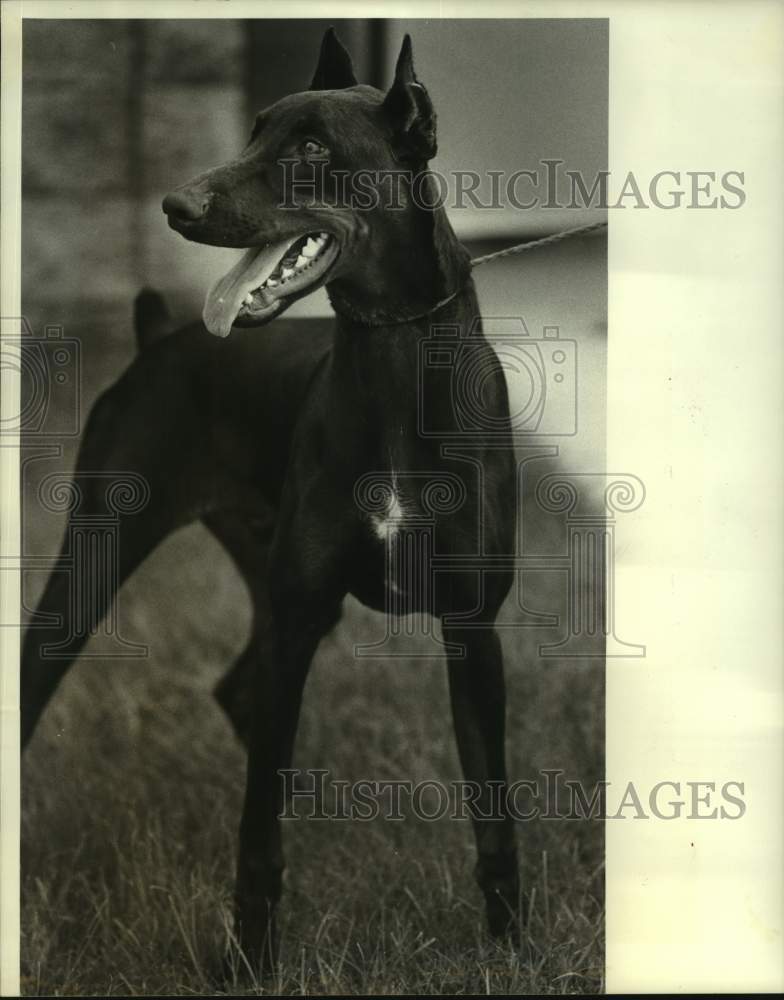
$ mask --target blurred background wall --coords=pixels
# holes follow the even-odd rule
[[[146,20],[26,20],[24,31],[24,303],[32,319],[63,320],[87,305],[124,317],[139,286],[152,283],[177,296],[185,309],[199,310],[206,285],[231,261],[232,251],[189,244],[167,229],[159,204],[166,191],[197,173],[233,157],[245,144],[254,112],[286,94],[309,86],[326,21]],[[353,55],[358,78],[381,87],[389,85],[403,33],[412,32],[417,73],[428,88],[438,113],[440,152],[433,165],[440,172],[537,169],[542,158],[553,157],[590,178],[607,165],[607,22],[599,20],[376,21],[332,21]],[[469,243],[537,234],[588,222],[592,210],[481,210],[468,206],[451,212],[458,234]],[[329,309],[324,291],[297,306],[304,314],[325,314]]]
[[[193,176],[236,155],[245,144],[255,112],[285,95],[309,87],[324,29],[332,22],[353,56],[358,79],[387,88],[404,33],[413,35],[416,71],[429,90],[438,115],[439,153],[432,166],[449,178],[457,170],[490,171],[543,170],[541,159],[561,159],[565,170],[581,170],[588,183],[607,166],[608,22],[604,20],[104,20],[25,20],[23,54],[23,309],[36,332],[54,322],[82,341],[85,397],[112,381],[132,356],[131,303],[143,284],[164,290],[176,316],[186,322],[200,314],[207,287],[230,267],[239,251],[191,244],[170,230],[159,206],[164,193]],[[578,344],[580,435],[562,443],[561,457],[586,467],[601,468],[604,436],[604,378],[606,335],[606,242],[600,237],[572,241],[475,271],[484,316],[521,316],[535,338],[549,325]],[[477,209],[469,205],[449,210],[454,227],[473,254],[601,218],[601,209]],[[328,315],[331,309],[322,290],[296,303],[288,315]],[[485,201],[490,191],[485,180],[478,193]],[[524,183],[520,198],[538,192]]]

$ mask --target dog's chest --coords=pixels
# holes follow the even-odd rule
[[[364,537],[375,547],[380,543],[401,543],[406,539],[425,534],[435,537],[435,533],[445,542],[455,531],[459,531],[466,516],[466,485],[462,477],[443,468],[400,469],[389,464],[385,470],[365,473],[355,483],[354,500],[362,521]]]
[[[404,500],[397,475],[393,470],[380,499],[380,509],[370,512],[369,519],[371,529],[376,538],[382,541],[388,541],[398,534],[405,525],[407,517],[407,502],[410,513],[411,502]]]
[[[397,615],[429,610],[429,603],[422,601],[419,588],[410,586],[426,568],[419,551],[423,526],[421,505],[406,476],[399,476],[394,470],[365,476],[354,496],[361,510],[364,541],[358,561],[353,564],[352,592],[366,606]]]

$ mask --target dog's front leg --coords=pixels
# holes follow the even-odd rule
[[[450,697],[459,755],[465,778],[480,788],[473,823],[477,848],[476,878],[485,896],[488,927],[492,935],[498,936],[515,928],[519,905],[519,884],[514,825],[506,804],[505,721],[505,687],[502,656],[498,635],[493,627],[461,629],[444,626],[444,637],[447,642],[465,646],[465,658],[450,658],[448,665]]]
[[[281,894],[284,860],[279,816],[283,808],[283,784],[280,771],[290,767],[301,702],[309,665],[322,636],[328,632],[339,616],[340,598],[334,594],[331,600],[275,600],[276,653],[269,662],[260,663],[249,749],[245,799],[241,823],[235,902],[236,930],[244,958],[254,975],[267,973],[273,970],[277,952],[275,911]]]

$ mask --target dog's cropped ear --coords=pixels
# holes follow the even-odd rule
[[[354,73],[351,57],[335,34],[334,30],[331,26],[326,32],[322,41],[318,65],[310,87],[311,90],[321,90],[342,89],[354,86],[358,83]]]
[[[401,160],[417,161],[430,160],[437,152],[436,132],[436,116],[427,91],[416,78],[413,65],[411,38],[406,33],[397,61],[394,82],[386,96],[382,106],[392,121],[396,153]]]

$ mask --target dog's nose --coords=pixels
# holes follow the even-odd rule
[[[166,195],[162,203],[163,212],[171,219],[182,222],[194,222],[203,218],[208,208],[209,201],[206,193],[187,188],[176,190]]]

